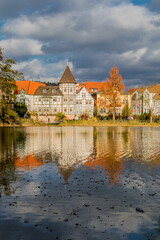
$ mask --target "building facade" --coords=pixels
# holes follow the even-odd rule
[[[76,90],[77,84],[77,83],[69,67],[67,66],[59,82],[58,86],[42,86],[38,87],[34,94],[33,100],[34,112],[34,118],[41,121],[49,122],[53,122],[58,112],[65,114],[65,116],[69,119],[74,119],[78,117],[82,114],[86,114],[90,116],[93,116],[94,110],[94,100],[90,93],[87,91],[85,87],[81,87],[78,91]]]
[[[15,93],[16,97],[16,101],[18,102],[25,103],[29,112],[35,111],[34,110],[34,94],[36,90],[39,86],[45,86],[45,84],[43,83],[36,82],[32,81],[28,81],[28,80],[26,81],[16,81],[16,84],[17,88]]]

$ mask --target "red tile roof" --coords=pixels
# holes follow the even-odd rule
[[[36,90],[39,86],[46,86],[46,84],[32,81],[24,80],[26,81],[16,81],[17,88],[16,93],[17,94],[19,94],[22,89],[24,89],[26,94],[30,95],[34,95],[34,94]]]
[[[138,89],[131,89],[127,91],[128,93],[132,93],[136,91]]]
[[[86,86],[85,85],[84,83],[78,83],[76,86],[76,90],[78,93],[80,89]]]
[[[85,81],[85,86],[88,92],[91,93],[95,93],[101,91],[101,90],[103,86],[104,82],[89,82]],[[98,89],[96,91],[92,91],[91,89]]]

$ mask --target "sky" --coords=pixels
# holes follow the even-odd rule
[[[16,62],[16,69],[23,72],[26,80],[57,82],[59,81],[67,65],[67,60],[75,78],[78,82],[91,81],[105,81],[109,76],[109,72],[113,66],[117,66],[122,77],[126,87],[135,87],[144,85],[160,83],[160,0],[154,0],[66,0],[0,0],[0,45],[3,49],[4,58],[13,58]]]

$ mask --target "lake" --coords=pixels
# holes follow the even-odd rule
[[[43,240],[54,239],[67,240],[71,239],[80,240],[104,239],[121,240],[147,240],[152,239],[156,240],[160,239],[160,128],[146,127],[60,127],[41,127],[0,127],[0,239],[5,240]]]

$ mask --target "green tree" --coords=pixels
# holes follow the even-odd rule
[[[25,103],[16,102],[14,105],[14,109],[16,113],[17,113],[20,118],[23,118],[27,112],[27,107]]]
[[[124,107],[122,111],[122,117],[127,119],[130,115],[132,112],[131,108],[129,106],[128,102],[127,102]]]
[[[16,64],[14,60],[10,59],[4,59],[3,56],[1,49],[0,50],[0,118],[3,123],[7,122],[8,123],[13,123],[13,122],[18,117],[16,113],[14,113],[13,109],[13,105],[15,98],[14,91],[15,93],[16,85],[16,80],[22,79],[24,78],[22,73],[20,73],[16,70],[13,69],[13,65]],[[12,120],[10,121],[9,122],[9,117]]]
[[[62,121],[64,118],[65,116],[66,115],[60,112],[59,111],[56,115],[56,121],[59,122],[57,121]]]

